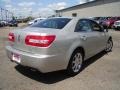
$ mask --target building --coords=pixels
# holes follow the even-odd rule
[[[102,17],[109,16],[120,16],[120,0],[97,0],[90,2],[74,6],[60,10],[56,10],[56,16],[67,16],[71,17],[72,16],[77,17],[75,16],[80,17],[99,17],[104,16]]]

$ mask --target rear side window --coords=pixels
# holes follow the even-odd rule
[[[43,28],[47,28],[60,29],[64,28],[69,22],[71,19],[65,18],[53,18],[51,19],[47,19],[32,25],[31,27],[36,27]]]
[[[92,31],[91,28],[91,27],[88,20],[80,19],[82,20],[79,20],[76,26],[75,32],[87,32]]]

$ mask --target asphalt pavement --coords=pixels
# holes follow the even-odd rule
[[[77,75],[73,77],[69,77],[64,71],[53,72],[51,73],[43,74],[37,71],[18,65],[17,64],[12,62],[7,58],[5,50],[5,45],[9,31],[10,31],[17,28],[15,27],[3,27],[5,28],[0,28],[0,90],[120,90],[120,31],[116,31],[110,30],[109,32],[113,37],[114,44],[113,51],[107,54],[103,52],[100,53],[89,59],[85,62],[84,63],[84,69]],[[19,28],[21,28],[23,24],[18,27]]]

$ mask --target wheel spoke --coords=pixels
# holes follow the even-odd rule
[[[79,60],[81,57],[81,55],[79,53],[78,56]]]
[[[108,41],[106,48],[107,53],[108,52],[111,51],[112,47],[112,41]]]
[[[82,58],[80,53],[78,53],[73,57],[72,68],[74,72],[78,72],[80,70],[82,62]]]

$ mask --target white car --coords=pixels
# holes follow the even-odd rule
[[[5,26],[9,23],[7,21],[4,20],[0,21],[0,22],[2,26]]]
[[[120,30],[120,19],[118,22],[117,20],[114,24],[114,29],[116,30]]]
[[[28,25],[31,25],[41,20],[47,19],[45,18],[37,18],[28,22]]]

